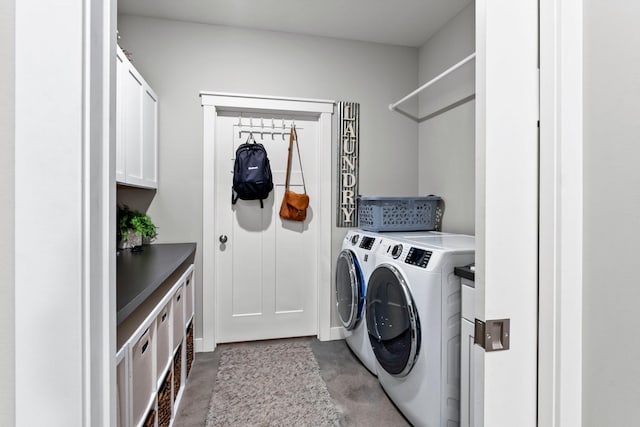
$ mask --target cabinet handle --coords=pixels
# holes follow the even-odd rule
[[[143,355],[148,347],[149,342],[148,339],[142,347],[141,355],[142,353]]]
[[[164,322],[167,316],[166,312],[165,314],[162,315],[161,322]]]
[[[176,299],[176,301],[180,301],[181,297],[181,295],[178,295]]]

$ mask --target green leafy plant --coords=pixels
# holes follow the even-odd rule
[[[151,240],[157,236],[157,228],[153,223],[149,216],[136,210],[131,210],[127,205],[123,205],[118,208],[118,218],[119,230],[121,238],[126,241],[128,238],[129,230],[131,230],[145,238]]]

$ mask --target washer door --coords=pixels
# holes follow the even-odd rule
[[[366,320],[369,337],[373,351],[382,368],[390,374],[396,376],[406,376],[411,370],[419,353],[421,332],[418,313],[406,281],[400,272],[395,266],[387,264],[381,264],[374,270],[367,285],[366,306]]]
[[[336,273],[336,300],[339,317],[344,327],[348,330],[354,329],[361,317],[364,306],[364,280],[362,271],[358,261],[353,252],[345,249],[340,254],[337,260]]]

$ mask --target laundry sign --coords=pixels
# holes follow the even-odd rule
[[[349,102],[338,102],[338,127],[339,131],[338,140],[337,214],[337,227],[354,227],[358,225],[357,208],[357,202],[359,175],[359,103]]]

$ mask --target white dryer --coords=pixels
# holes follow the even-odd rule
[[[340,320],[346,331],[346,342],[367,369],[376,375],[376,364],[367,333],[365,319],[365,299],[368,279],[375,266],[375,252],[380,244],[381,238],[377,233],[367,232],[357,229],[348,231],[344,239],[341,251],[337,259],[335,283],[335,290],[337,309]]]
[[[473,236],[434,233],[412,234],[395,233],[383,240],[376,253],[376,266],[369,279],[366,301],[366,321],[370,341],[375,357],[380,384],[402,413],[414,426],[445,427],[459,424],[460,378],[460,278],[454,275],[454,268],[474,262],[475,240]]]

